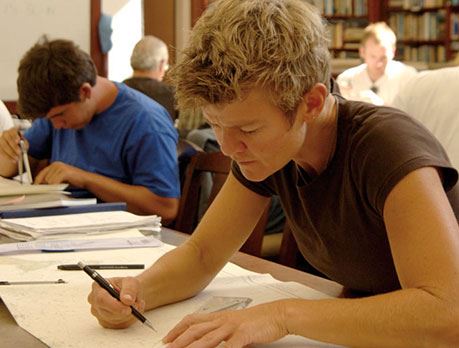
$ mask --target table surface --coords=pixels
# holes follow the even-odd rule
[[[294,281],[303,284],[333,297],[338,297],[342,291],[342,287],[337,283],[266,260],[242,253],[238,252],[232,257],[230,261],[242,267],[255,272],[262,273],[269,273],[275,278],[282,281]],[[1,299],[0,300],[0,326],[1,348],[7,348],[12,347],[31,348],[48,347],[26,331],[19,327]],[[178,245],[185,241],[188,235],[165,228],[163,228],[161,234],[161,238],[163,242],[173,245]],[[13,241],[0,235],[0,243],[12,242]]]

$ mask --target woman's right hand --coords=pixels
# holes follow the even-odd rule
[[[102,327],[114,329],[121,329],[129,327],[138,320],[132,315],[130,306],[132,305],[142,313],[145,308],[145,302],[141,294],[140,282],[136,278],[130,277],[124,278],[111,278],[107,280],[120,292],[120,301],[111,296],[107,291],[102,288],[95,282],[92,285],[92,290],[87,299],[91,306],[91,312],[97,319]]]

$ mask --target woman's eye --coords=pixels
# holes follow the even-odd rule
[[[252,134],[256,133],[258,129],[247,130],[241,129],[241,132],[245,134]]]

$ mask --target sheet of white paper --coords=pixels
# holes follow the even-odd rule
[[[0,220],[0,227],[5,229],[23,233],[28,233],[36,237],[40,235],[49,235],[71,233],[82,233],[97,232],[147,226],[160,226],[161,218],[155,215],[145,216],[140,216],[124,211],[105,211],[103,212],[93,212],[77,214],[59,215],[6,219]]]
[[[154,237],[140,236],[142,237],[120,238],[81,239],[75,240],[60,240],[38,241],[24,242],[16,243],[0,244],[0,254],[19,252],[42,251],[62,251],[85,250],[118,249],[129,248],[152,247],[158,247],[163,243]]]
[[[20,326],[51,347],[97,347],[101,346],[112,347],[162,347],[161,338],[185,315],[196,311],[213,296],[249,297],[253,300],[249,306],[278,299],[296,297],[320,299],[328,296],[297,283],[282,283],[267,275],[258,274],[241,268],[233,264],[227,264],[210,285],[194,298],[178,303],[162,307],[145,314],[159,332],[155,333],[138,323],[125,330],[104,330],[90,314],[86,298],[91,286],[91,279],[82,272],[66,272],[57,270],[55,265],[63,263],[76,263],[80,261],[87,263],[135,262],[150,265],[162,255],[173,247],[164,244],[160,247],[151,249],[144,248],[138,249],[109,250],[68,253],[33,254],[6,256],[0,256],[0,274],[10,281],[23,280],[63,279],[69,283],[58,285],[9,286],[0,287],[0,295]],[[329,345],[294,336],[289,336],[273,344],[258,347],[333,347]],[[135,275],[139,271],[131,270],[105,270],[100,272],[104,277]]]
[[[33,185],[27,184],[23,185],[18,182],[17,181],[1,177],[0,178],[0,196],[22,195],[27,194],[49,193],[62,191],[69,185],[67,184],[47,185],[49,184]]]

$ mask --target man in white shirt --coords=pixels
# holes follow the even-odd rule
[[[444,147],[453,166],[459,169],[459,105],[457,102],[457,92],[459,89],[459,67],[451,67],[436,70],[421,72],[414,78],[410,80],[398,94],[394,100],[393,106],[398,108],[406,112],[418,120],[427,128],[431,131]]]
[[[0,132],[1,132],[10,128],[13,127],[13,121],[11,116],[8,110],[2,101],[0,99]]]
[[[366,27],[361,42],[359,53],[364,63],[358,66],[346,70],[337,77],[337,82],[340,88],[342,95],[347,99],[369,102],[378,105],[391,105],[396,95],[404,83],[416,74],[416,69],[394,60],[396,45],[396,36],[386,23],[382,22],[373,23]]]

